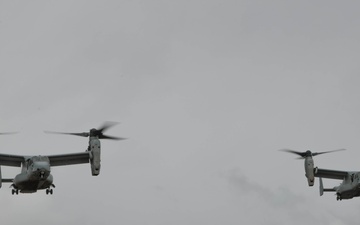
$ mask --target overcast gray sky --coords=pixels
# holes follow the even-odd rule
[[[47,155],[85,151],[88,139],[78,137],[46,135],[43,130],[82,132],[101,125],[103,121],[117,121],[122,123],[110,130],[107,134],[130,138],[120,142],[102,141],[102,168],[100,177],[91,177],[89,164],[52,168],[55,186],[54,196],[47,196],[42,190],[35,194],[13,196],[6,183],[0,191],[1,222],[5,224],[105,224],[111,223],[133,225],[302,224],[330,225],[357,224],[360,199],[337,202],[333,194],[318,195],[318,181],[312,189],[308,187],[304,176],[303,161],[295,160],[292,155],[279,152],[281,148],[320,151],[345,148],[349,151],[316,157],[315,162],[318,167],[345,170],[360,170],[360,107],[359,94],[360,22],[359,3],[355,1],[256,1],[252,0],[226,1],[154,1],[88,1],[10,1],[0,0],[0,132],[20,131],[19,135],[1,136],[0,148],[2,153]],[[20,170],[2,167],[3,177],[14,177]],[[334,187],[339,181],[324,180],[325,186]]]

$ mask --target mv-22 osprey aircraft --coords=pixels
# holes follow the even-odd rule
[[[317,167],[314,167],[314,162],[312,157],[318,155],[338,151],[342,151],[346,149],[340,149],[331,151],[312,153],[309,149],[305,152],[300,152],[288,149],[281,149],[284,151],[295,154],[300,156],[300,159],[304,159],[305,175],[308,181],[309,186],[314,186],[315,177],[319,177],[320,195],[321,197],[324,192],[336,192],[337,200],[350,199],[354,197],[360,197],[360,171],[341,171],[335,170],[321,169]],[[342,183],[338,186],[331,188],[324,188],[323,185],[322,178],[335,179],[342,180]]]
[[[65,154],[44,156],[39,155],[31,156],[24,156],[8,154],[0,154],[0,166],[4,166],[21,167],[21,173],[17,175],[12,179],[2,179],[0,167],[0,188],[3,182],[11,183],[12,190],[12,194],[25,193],[33,193],[39,190],[45,189],[47,194],[53,194],[53,189],[55,186],[53,183],[53,177],[50,169],[54,166],[60,166],[76,164],[90,163],[92,175],[95,176],[99,175],[100,171],[100,156],[101,150],[100,139],[123,140],[124,138],[108,136],[103,134],[103,132],[114,125],[116,124],[111,122],[106,122],[101,128],[97,129],[93,128],[88,132],[78,133],[46,132],[47,133],[65,134],[74,135],[85,137],[89,137],[89,145],[85,152]]]

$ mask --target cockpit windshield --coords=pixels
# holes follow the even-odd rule
[[[49,162],[49,160],[47,156],[34,156],[32,157],[31,158],[32,163],[33,162],[37,162],[42,161]]]

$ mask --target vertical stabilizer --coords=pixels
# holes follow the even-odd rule
[[[322,196],[324,192],[323,184],[322,179],[323,178],[319,177],[319,187],[320,191],[319,189],[320,193],[320,196]]]
[[[0,189],[2,186],[2,178],[1,169],[1,165],[0,167]]]

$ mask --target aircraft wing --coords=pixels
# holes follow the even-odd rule
[[[332,179],[336,179],[343,180],[345,178],[349,175],[349,172],[345,171],[341,171],[331,170],[315,168],[314,173],[315,177],[327,178]]]
[[[0,154],[0,165],[9,166],[17,167],[21,167],[21,163],[25,161],[25,156],[14,155],[8,154]]]
[[[79,153],[74,153],[57,155],[46,156],[49,158],[51,167],[52,166],[58,166],[69,165],[78,164],[89,163],[90,155],[90,153],[88,152],[83,152]]]

